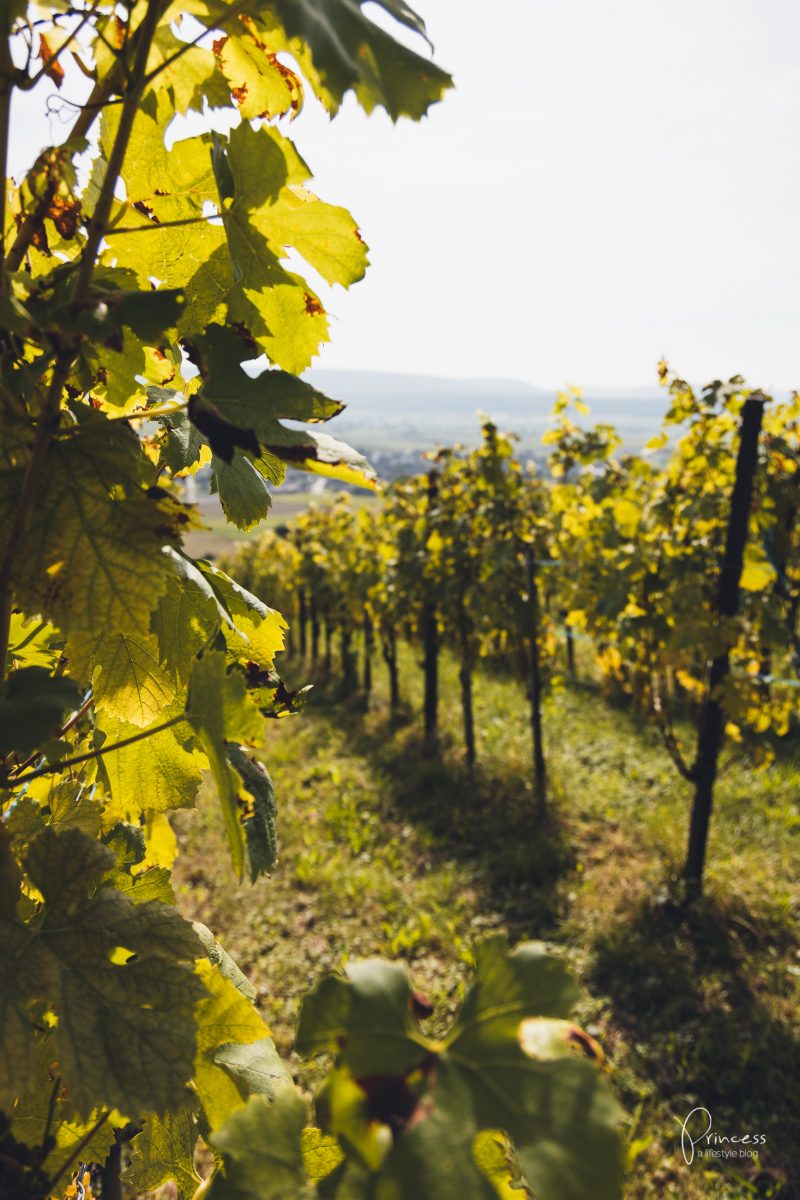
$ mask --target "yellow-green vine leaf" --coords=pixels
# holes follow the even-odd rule
[[[246,849],[244,821],[249,810],[247,791],[238,772],[230,765],[226,753],[226,741],[257,743],[263,734],[263,722],[258,710],[247,695],[244,674],[238,669],[227,672],[226,654],[208,649],[197,662],[192,673],[189,689],[188,716],[212,768],[223,813],[234,868],[240,879],[244,872]]]
[[[29,666],[14,670],[0,687],[0,756],[14,752],[24,757],[58,732],[66,714],[80,706],[82,691],[75,681],[63,676],[54,676],[45,666]]]
[[[334,1052],[338,1064],[326,1087],[323,1128],[363,1148],[379,1181],[376,1194],[390,1196],[418,1193],[444,1200],[497,1195],[473,1156],[476,1136],[483,1131],[501,1128],[511,1137],[522,1173],[536,1194],[568,1200],[613,1200],[619,1195],[621,1159],[617,1128],[621,1113],[596,1066],[599,1050],[588,1036],[564,1018],[579,994],[562,964],[536,944],[524,944],[510,954],[503,938],[494,936],[476,948],[476,974],[452,1031],[439,1044],[424,1037],[415,1023],[410,985],[402,968],[376,960],[347,965],[345,978],[327,977],[304,1002],[297,1042],[300,1053]],[[375,1141],[374,1131],[380,1123],[395,1129],[392,1140]],[[393,1076],[393,1087],[373,1088],[373,1079]]]
[[[183,139],[167,151],[163,136],[172,109],[162,96],[154,116],[141,109],[137,115],[122,174],[127,198],[114,215],[115,231],[109,239],[108,255],[120,266],[134,270],[142,288],[154,277],[165,287],[183,289],[185,307],[177,325],[179,334],[186,337],[201,331],[209,321],[224,315],[226,298],[235,281],[223,227],[203,219],[204,206],[218,204],[219,196],[211,161],[211,142],[207,135]],[[100,143],[105,155],[109,154],[119,119],[116,108],[103,111]],[[190,221],[185,225],[164,225],[168,221]]]
[[[377,488],[377,475],[364,455],[347,444],[326,434],[307,431],[285,431],[292,437],[286,436],[280,444],[272,444],[267,447],[271,452],[296,468],[341,482],[372,490]]]
[[[276,824],[277,812],[275,794],[271,779],[264,765],[238,745],[229,741],[226,746],[227,761],[236,770],[248,795],[249,805],[242,818],[245,832],[248,871],[252,883],[261,875],[272,871],[277,861],[277,831]]]
[[[196,1041],[195,1008],[205,993],[192,961],[202,954],[202,945],[191,927],[171,906],[151,902],[137,905],[110,886],[96,886],[114,864],[114,852],[74,829],[59,833],[47,828],[29,847],[24,861],[30,880],[43,896],[44,908],[33,924],[26,924],[14,913],[19,878],[4,860],[0,898],[0,1030],[0,1105],[6,1107],[32,1084],[32,1012],[50,1011],[57,1018],[48,1045],[68,1089],[70,1111],[84,1118],[99,1107],[115,1108],[133,1117],[147,1111],[160,1113],[184,1104],[194,1064]]]
[[[128,634],[108,630],[93,640],[89,638],[70,640],[71,668],[78,673],[78,664],[88,661],[93,664],[91,679],[97,709],[131,725],[143,728],[155,723],[171,705],[176,696],[174,684],[159,663],[157,639],[147,632]]]
[[[79,1151],[83,1161],[104,1162],[115,1140],[115,1129],[126,1123],[121,1114],[115,1113],[92,1133],[102,1113],[94,1110],[85,1121],[76,1120],[71,1114],[66,1090],[58,1072],[58,1064],[48,1057],[46,1044],[37,1048],[35,1059],[35,1087],[17,1101],[12,1113],[12,1135],[29,1146],[41,1146],[48,1130],[54,1138],[55,1143],[45,1158],[43,1165],[48,1175],[53,1178],[62,1167],[74,1161]]]
[[[328,336],[327,318],[322,304],[304,279],[282,266],[283,247],[271,245],[255,221],[256,215],[264,215],[271,205],[278,203],[281,191],[290,178],[305,178],[307,169],[289,141],[267,128],[253,130],[246,124],[235,129],[227,140],[215,135],[214,160],[228,246],[234,269],[235,282],[228,296],[228,320],[242,325],[272,362],[294,375],[305,369]]]
[[[325,1134],[319,1129],[313,1126],[307,1126],[302,1130],[301,1141],[304,1168],[310,1180],[318,1181],[327,1177],[342,1163],[344,1155],[336,1139]]]
[[[344,405],[339,401],[330,398],[306,382],[281,369],[263,370],[255,378],[242,369],[242,363],[254,361],[252,344],[248,345],[234,329],[212,324],[193,344],[193,353],[199,364],[202,376],[201,394],[230,422],[239,428],[252,431],[260,442],[272,441],[282,419],[313,423],[324,422],[342,412]]]
[[[168,547],[164,550],[173,567],[174,571],[152,617],[152,628],[158,640],[158,652],[161,663],[178,682],[185,683],[189,678],[197,653],[210,642],[219,628],[231,624],[231,617],[218,599],[209,583],[192,560]]]
[[[230,463],[214,455],[212,461],[211,494],[218,494],[226,518],[240,530],[247,531],[255,527],[269,512],[271,505],[271,493],[264,476],[237,447]]]
[[[240,112],[245,121],[260,117],[272,118],[290,113],[295,114],[301,109],[303,96],[302,84],[298,76],[271,51],[261,38],[252,19],[246,17],[238,24],[230,27],[232,32],[214,41],[214,54]]]
[[[25,551],[14,559],[14,581],[17,588],[68,635],[84,634],[97,637],[97,630],[146,631],[157,600],[166,585],[169,566],[160,549],[166,544],[177,543],[184,515],[174,501],[145,489],[143,475],[147,466],[136,437],[124,421],[110,421],[99,414],[84,409],[79,426],[69,435],[56,441],[49,451],[47,488],[39,492],[25,540]],[[21,467],[0,472],[0,553],[11,525],[21,482]]]
[[[179,113],[190,111],[202,112],[205,99],[211,108],[228,106],[230,102],[230,90],[218,67],[218,63],[212,51],[198,46],[187,47],[185,42],[175,36],[172,30],[170,21],[165,20],[157,31],[153,42],[148,60],[148,72],[158,71],[157,89],[167,93],[173,111]]]
[[[133,1138],[131,1145],[131,1162],[121,1178],[136,1194],[155,1191],[167,1182],[173,1182],[177,1190],[177,1200],[190,1200],[202,1181],[195,1168],[194,1154],[199,1134],[196,1118],[192,1112],[184,1109],[158,1117],[154,1116],[146,1118],[142,1131]]]
[[[338,283],[346,287],[362,278],[368,265],[367,250],[352,217],[346,209],[323,202],[304,186],[311,174],[292,142],[272,127],[255,129],[246,122],[231,132],[227,152],[234,184],[234,211],[247,213],[253,226],[260,231],[280,259],[292,248],[329,283]]]
[[[396,121],[403,114],[418,120],[452,83],[450,76],[426,57],[401,45],[383,28],[374,23],[362,12],[363,0],[333,0],[323,8],[300,0],[279,0],[275,4],[263,7],[260,15],[266,30],[265,37],[278,49],[289,49],[322,103],[332,113],[337,112],[345,93],[352,90],[367,113],[380,106]],[[393,18],[424,38],[425,28],[423,21],[408,5],[397,0],[378,0],[380,7]],[[285,41],[277,42],[279,31],[285,33]]]
[[[187,721],[153,733],[144,741],[127,745],[103,755],[102,762],[111,792],[104,805],[104,820],[107,828],[119,820],[138,821],[143,812],[160,813],[183,807],[193,807],[201,781],[201,772],[207,765],[206,757],[193,744],[192,731]],[[109,746],[144,731],[140,728],[110,718],[104,718],[99,722]],[[180,708],[174,707],[162,712],[152,725],[157,726],[180,714]]]
[[[224,626],[223,630],[229,650],[242,660],[255,661],[260,668],[272,668],[275,655],[284,649],[284,633],[288,626],[281,614],[267,606],[262,600],[233,580],[219,568],[204,560],[199,560],[196,565],[210,585],[229,617],[229,623]]]
[[[57,827],[59,831],[74,827],[91,836],[96,836],[102,827],[103,809],[99,801],[91,795],[92,789],[74,780],[64,779],[60,780],[51,776],[44,776],[30,781],[24,795],[19,797],[4,818],[4,825],[13,841],[21,844],[29,842],[49,825]]]
[[[50,646],[57,633],[54,627],[36,617],[29,616],[21,612],[14,612],[11,617],[8,654],[12,666],[54,666],[58,656],[57,651]]]
[[[293,1087],[281,1087],[271,1100],[259,1095],[254,1096],[221,1127],[210,1136],[211,1146],[223,1155],[223,1168],[215,1175],[207,1195],[207,1200],[301,1200],[307,1200],[315,1194],[308,1182],[304,1165],[301,1135],[307,1119],[306,1105]]]
[[[229,1046],[243,1046],[269,1039],[269,1030],[250,1001],[209,960],[203,960],[196,965],[198,973],[204,984],[207,994],[198,1008],[198,1038],[194,1082],[210,1127],[215,1128],[227,1120],[231,1113],[244,1105],[248,1092],[242,1094],[233,1076],[214,1060],[221,1048]]]
[[[746,591],[759,592],[773,586],[776,579],[776,572],[772,566],[766,558],[754,554],[746,556],[740,580],[740,587]]]

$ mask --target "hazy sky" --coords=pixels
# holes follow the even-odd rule
[[[315,175],[317,192],[352,209],[371,248],[372,270],[351,292],[323,293],[334,315],[333,340],[318,365],[469,376],[517,377],[539,385],[652,383],[660,354],[695,381],[741,372],[763,387],[800,386],[800,217],[800,4],[795,0],[494,0],[418,0],[441,63],[454,74],[457,86],[419,127],[405,121],[395,128],[380,113],[367,118],[350,103],[332,124],[309,103],[291,131]],[[16,166],[46,134],[33,112],[17,108]]]

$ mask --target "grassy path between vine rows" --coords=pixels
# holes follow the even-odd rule
[[[469,946],[489,930],[506,929],[511,939],[542,938],[565,957],[584,985],[587,998],[577,1017],[599,1039],[609,1058],[614,1086],[630,1116],[627,1197],[800,1197],[798,1085],[800,1080],[800,967],[798,865],[800,842],[800,763],[790,758],[761,773],[733,763],[722,778],[709,853],[709,897],[692,919],[679,916],[673,901],[685,843],[689,794],[653,733],[586,687],[561,690],[546,701],[546,729],[552,790],[551,815],[544,828],[532,816],[529,737],[524,697],[515,683],[481,675],[476,690],[480,765],[473,778],[462,768],[456,664],[444,664],[442,757],[437,762],[421,754],[418,671],[410,650],[403,655],[406,719],[390,724],[381,677],[366,715],[356,701],[338,702],[334,686],[317,688],[303,717],[270,724],[264,753],[278,792],[281,861],[272,879],[239,887],[232,877],[219,816],[208,797],[181,825],[182,861],[177,882],[184,912],[209,924],[254,982],[265,1017],[302,1083],[312,1086],[315,1071],[290,1056],[300,997],[326,972],[353,958],[376,954],[407,960],[416,985],[437,1005],[433,1022],[446,1027],[469,975]],[[700,1161],[684,1165],[676,1122],[697,1105],[706,1106],[720,1134],[766,1133],[759,1161],[706,1169]],[[285,668],[290,681],[308,680],[312,673],[296,661]]]

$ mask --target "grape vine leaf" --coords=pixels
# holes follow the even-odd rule
[[[58,833],[49,828],[31,843],[24,860],[30,880],[43,896],[44,907],[34,926],[21,922],[14,911],[19,880],[3,863],[0,977],[0,1012],[2,1035],[0,1102],[5,1106],[32,1083],[31,1007],[43,1006],[58,1018],[49,1041],[67,1087],[71,1111],[84,1118],[101,1105],[135,1116],[144,1111],[164,1112],[185,1102],[194,1064],[196,1041],[195,1008],[206,992],[194,969],[194,959],[202,955],[202,945],[190,925],[170,906],[152,902],[137,905],[110,886],[93,888],[114,865],[114,853],[76,829]],[[132,956],[120,962],[119,947]]]
[[[195,1115],[183,1108],[175,1113],[168,1113],[161,1117],[154,1116],[146,1118],[142,1131],[133,1138],[131,1145],[131,1161],[121,1178],[136,1194],[155,1191],[167,1182],[173,1182],[177,1190],[177,1200],[191,1200],[202,1181],[195,1168],[194,1154],[199,1134]]]
[[[272,666],[276,654],[284,649],[284,635],[287,625],[281,614],[268,606],[251,592],[244,588],[215,566],[204,560],[198,560],[196,565],[210,585],[229,618],[229,622],[223,629],[229,651],[240,659],[249,662],[255,661],[259,667],[268,668]]]
[[[188,742],[192,734],[188,726],[176,725],[150,734],[146,740],[146,753],[142,753],[141,742],[123,746],[104,755],[102,762],[111,793],[105,804],[104,813],[107,828],[119,820],[139,820],[142,811],[163,812],[193,805],[201,780],[201,771],[208,765],[205,756]],[[102,729],[109,744],[120,742],[142,731],[139,727],[106,717],[102,721]],[[154,726],[181,713],[176,706],[161,713]]]
[[[41,777],[30,782],[24,795],[18,797],[13,805],[4,816],[4,825],[13,841],[21,844],[30,842],[49,825],[57,826],[59,831],[69,828],[76,828],[91,836],[97,835],[101,828],[103,813],[101,805],[91,794],[91,789],[74,780],[62,780],[54,781],[52,777]]]
[[[133,270],[143,288],[155,277],[166,288],[182,289],[184,307],[176,328],[182,337],[197,333],[210,321],[224,316],[226,298],[235,281],[223,227],[204,218],[204,206],[217,204],[219,196],[211,161],[211,140],[205,135],[180,140],[167,152],[163,134],[172,114],[164,92],[154,115],[142,110],[137,115],[123,170],[127,199],[114,214],[110,239],[111,252],[119,267]],[[117,110],[105,109],[101,123],[100,144],[105,156],[110,152],[118,122]],[[164,222],[191,222],[178,227]]]
[[[243,747],[234,743],[228,743],[226,748],[228,761],[238,773],[251,799],[251,804],[242,819],[245,833],[248,868],[251,882],[273,870],[277,862],[277,812],[275,794],[271,779],[264,765],[247,753]]]
[[[174,684],[159,663],[157,640],[147,632],[125,633],[112,630],[103,631],[96,639],[70,639],[70,659],[73,671],[86,661],[94,664],[91,679],[97,709],[140,729],[155,723],[176,699]]]
[[[332,0],[324,6],[303,0],[279,0],[274,4],[259,3],[256,10],[266,31],[264,37],[277,49],[289,49],[322,102],[331,113],[336,113],[346,92],[353,90],[360,104],[368,112],[379,106],[384,107],[394,121],[404,114],[416,120],[424,115],[452,84],[450,76],[428,59],[395,41],[391,35],[372,21],[362,12],[362,0]],[[380,8],[414,32],[425,38],[424,22],[408,5],[398,0],[378,0]],[[278,19],[287,39],[284,43],[275,40],[278,33],[274,17]]]
[[[214,1054],[214,1062],[228,1074],[244,1099],[254,1094],[261,1094],[272,1097],[279,1086],[292,1083],[291,1074],[279,1055],[271,1038],[266,1037],[247,1044],[229,1044],[220,1046]]]
[[[777,576],[775,569],[763,553],[751,547],[746,554],[740,581],[740,588],[746,591],[759,592],[775,586]]]
[[[224,634],[229,652],[250,667],[254,663],[261,669],[268,669],[272,667],[276,654],[284,649],[284,635],[287,625],[280,613],[265,606],[264,616],[257,614],[236,616],[232,627],[225,627]]]
[[[215,1127],[223,1122],[246,1101],[232,1074],[217,1064],[215,1057],[222,1047],[233,1045],[243,1046],[269,1039],[269,1031],[253,1005],[214,964],[206,960],[198,965],[198,972],[208,993],[198,1007],[198,1039],[194,1078],[194,1084],[210,1126]]]
[[[353,218],[347,209],[324,202],[305,186],[291,185],[284,189],[279,203],[259,211],[251,219],[272,246],[282,248],[286,253],[291,248],[297,251],[314,270],[330,284],[337,284],[346,288],[363,278],[368,267],[367,248]]]
[[[274,364],[292,374],[298,374],[308,367],[324,341],[328,340],[328,319],[322,303],[300,276],[286,270],[260,230],[253,223],[249,214],[234,205],[225,213],[225,228],[236,281],[228,296],[228,321],[240,324],[250,332],[259,346]]]
[[[525,1195],[526,1188],[515,1161],[513,1147],[505,1134],[501,1131],[484,1130],[480,1133],[473,1144],[473,1157],[482,1173],[489,1181],[499,1200],[519,1200],[520,1194]]]
[[[266,449],[297,468],[315,474],[366,489],[375,490],[377,485],[377,476],[364,455],[347,444],[322,432],[285,430],[281,435],[283,443],[267,445]]]
[[[213,1176],[207,1200],[310,1200],[315,1196],[341,1200],[366,1200],[379,1194],[371,1190],[372,1179],[365,1169],[351,1159],[345,1159],[337,1142],[315,1127],[305,1124],[308,1115],[305,1104],[293,1087],[281,1084],[269,1095],[255,1095],[211,1136],[211,1145],[222,1154],[222,1168]],[[397,1200],[393,1194],[385,1200]]]
[[[184,407],[173,412],[153,417],[165,428],[166,436],[161,448],[163,461],[174,475],[198,467],[205,444],[198,429],[191,421]],[[152,386],[147,388],[147,398],[150,405],[154,406],[166,403],[181,404],[185,401],[183,393],[174,389]]]
[[[189,402],[188,413],[191,420],[209,444],[213,455],[230,465],[237,448],[257,458],[260,451],[259,441],[252,430],[238,426],[227,419],[216,405],[210,403],[202,397],[193,396]]]
[[[311,174],[291,142],[271,127],[255,129],[245,122],[231,132],[229,139],[214,138],[214,159],[225,231],[235,278],[228,297],[228,320],[242,325],[273,363],[296,375],[306,367],[328,335],[328,321],[322,304],[306,281],[283,265],[290,249],[306,260],[323,278],[346,287],[362,277],[367,265],[367,250],[351,215],[343,208],[324,203],[304,186]]]
[[[330,1130],[360,1149],[365,1162],[377,1149],[367,1136],[376,1119],[394,1131],[394,1142],[377,1173],[387,1196],[415,1191],[445,1199],[494,1194],[473,1155],[476,1138],[483,1130],[503,1128],[512,1138],[523,1174],[537,1195],[565,1200],[595,1200],[619,1196],[620,1158],[616,1128],[621,1114],[609,1090],[590,1060],[599,1053],[589,1038],[564,1018],[578,995],[562,964],[536,944],[523,944],[509,954],[504,939],[495,936],[476,949],[476,976],[453,1029],[440,1044],[422,1037],[412,1017],[412,991],[402,968],[377,961],[349,965],[344,978],[328,977],[304,1003],[298,1035],[300,1053],[333,1052],[339,1066],[322,1098]]]
[[[329,283],[347,287],[363,278],[367,265],[367,250],[353,218],[346,209],[323,202],[303,185],[311,178],[311,173],[291,142],[272,127],[257,129],[244,122],[231,132],[227,150],[234,187],[234,213],[246,213],[253,228],[261,232],[272,250],[280,260],[291,247]]]
[[[412,996],[406,969],[402,964],[373,959],[348,963],[345,978],[335,975],[327,976],[304,998],[297,1038],[297,1050],[305,1057],[341,1049],[345,1066],[356,1077],[374,1074],[403,1075],[426,1055],[427,1043],[414,1027],[411,1005]],[[376,1049],[379,1055],[379,1063],[375,1062]]]
[[[248,360],[253,363],[252,349],[246,345],[233,329],[211,324],[203,335],[193,343],[193,351],[202,372],[202,392],[232,424],[252,431],[260,442],[272,440],[277,422],[285,418],[306,422],[323,422],[340,413],[344,407],[343,403],[331,399],[306,382],[280,369],[262,370],[256,377],[246,373],[241,365]]]
[[[28,754],[57,732],[65,715],[80,705],[82,693],[76,682],[64,676],[53,676],[45,666],[28,666],[13,671],[0,689],[0,756],[15,751],[22,755]]]
[[[0,824],[0,946],[2,953],[0,964],[0,981],[4,985],[0,989],[0,1109],[10,1112],[16,1097],[26,1093],[35,1082],[35,1045],[32,1038],[28,1008],[28,998],[18,982],[20,974],[16,969],[15,958],[26,946],[28,939],[26,927],[17,927],[16,907],[20,892],[22,876],[12,849],[8,831]],[[12,977],[6,982],[5,975],[10,972]]]
[[[105,406],[128,411],[141,401],[145,389],[140,377],[148,378],[152,383],[168,382],[174,375],[173,363],[153,349],[174,333],[184,307],[185,297],[181,289],[155,288],[151,283],[142,291],[135,271],[127,267],[114,266],[96,268],[91,295],[84,305],[76,309],[69,296],[61,297],[59,288],[47,314],[49,323],[60,325],[68,334],[83,333],[85,337],[81,344],[80,373],[84,387],[91,389],[94,400],[102,399]]]
[[[344,405],[325,396],[310,385],[281,370],[267,370],[253,378],[242,369],[242,361],[253,356],[240,337],[232,330],[213,324],[192,344],[191,353],[204,378],[198,400],[190,410],[190,418],[199,422],[213,412],[225,424],[225,446],[213,446],[218,455],[235,444],[246,448],[253,437],[261,447],[261,454],[253,454],[252,448],[234,451],[232,463],[213,458],[212,489],[218,490],[226,515],[240,528],[250,528],[266,515],[271,500],[263,475],[276,484],[282,480],[285,463],[361,486],[372,486],[374,475],[363,457],[347,445],[325,435],[288,428],[281,423],[284,418],[313,423],[325,421],[340,412]]]
[[[90,300],[85,307],[76,314],[70,304],[52,314],[54,320],[62,316],[66,328],[86,333],[94,341],[107,342],[115,340],[114,335],[128,328],[147,344],[157,345],[167,331],[176,329],[185,301],[182,289],[128,290],[125,284],[135,283],[135,275],[132,271],[106,268],[95,272],[95,281]]]
[[[302,103],[302,85],[299,77],[274,54],[261,39],[252,19],[245,17],[238,31],[214,41],[214,54],[243,118],[249,120],[256,118],[271,118],[300,111]]]
[[[232,462],[228,463],[216,456],[212,456],[211,494],[218,494],[226,518],[242,531],[249,531],[268,514],[271,506],[271,494],[265,479],[247,456],[237,449],[234,453]]]
[[[112,1117],[91,1133],[101,1114],[97,1112],[91,1114],[85,1123],[70,1117],[68,1099],[57,1072],[57,1065],[47,1059],[46,1045],[40,1045],[35,1055],[35,1073],[36,1085],[33,1090],[18,1099],[12,1113],[12,1131],[14,1136],[30,1146],[41,1147],[48,1132],[53,1135],[55,1144],[45,1158],[44,1165],[49,1176],[54,1177],[62,1167],[68,1166],[81,1152],[83,1161],[104,1162],[115,1139],[115,1125],[120,1124]]]
[[[231,97],[228,85],[221,76],[215,56],[211,50],[196,46],[187,47],[185,42],[174,35],[171,26],[174,17],[165,20],[156,32],[148,61],[148,73],[158,72],[159,89],[167,93],[173,111],[181,114],[190,110],[202,113],[204,99],[212,108],[229,106]]]
[[[141,403],[145,390],[138,378],[144,376],[147,368],[145,352],[141,343],[135,339],[125,339],[118,345],[113,341],[104,342],[85,341],[82,352],[82,359],[88,371],[82,382],[95,401],[100,401],[103,409],[121,410],[128,411]]]
[[[209,643],[221,626],[231,624],[231,616],[197,565],[184,554],[167,547],[165,551],[173,566],[174,571],[152,617],[152,628],[158,639],[159,657],[166,670],[179,682],[184,683],[188,680],[196,654]]]
[[[344,1157],[337,1141],[329,1136],[323,1134],[321,1130],[313,1126],[307,1126],[302,1130],[301,1137],[303,1159],[306,1171],[310,1179],[316,1181],[327,1178],[342,1162]]]
[[[48,459],[48,487],[37,497],[26,539],[24,555],[16,555],[14,566],[15,585],[52,617],[65,634],[96,636],[97,630],[146,631],[158,596],[165,587],[170,565],[160,551],[164,544],[177,543],[186,515],[167,497],[152,493],[144,486],[147,463],[142,456],[138,439],[124,421],[111,421],[93,410],[82,410],[78,427],[51,447]],[[10,529],[21,482],[20,467],[0,472],[0,553]]]
[[[301,1134],[307,1120],[306,1105],[293,1087],[281,1087],[271,1100],[259,1095],[254,1096],[220,1128],[211,1135],[211,1145],[224,1156],[224,1170],[213,1177],[206,1200],[290,1200],[306,1200],[315,1194],[308,1184],[303,1158]]]
[[[238,668],[227,673],[225,653],[208,649],[196,663],[190,679],[187,714],[211,766],[223,812],[234,869],[241,879],[246,857],[246,839],[242,814],[249,810],[248,796],[240,776],[228,760],[226,743],[231,741],[256,743],[262,735],[262,719],[257,709],[247,695],[244,675]]]
[[[138,226],[148,232],[114,236],[113,247],[119,266],[131,268],[142,278],[143,265],[135,260],[135,245],[144,255],[159,224],[202,216],[204,204],[218,198],[210,156],[210,137],[203,135],[178,140],[168,151],[164,139],[165,130],[173,114],[166,92],[158,92],[154,114],[141,107],[135,118],[122,172],[127,200],[124,210],[124,224]],[[120,116],[120,106],[107,106],[103,111],[100,123],[100,145],[105,159],[110,154],[118,131]],[[120,258],[117,249],[124,239],[130,246],[130,254]],[[182,284],[167,284],[180,290]]]
[[[33,619],[20,612],[13,612],[9,632],[9,660],[15,667],[26,666],[54,666],[58,657],[50,645],[56,635],[54,627],[39,619]]]
[[[154,900],[167,904],[175,904],[175,895],[171,883],[170,871],[163,867],[149,867],[138,873],[127,871],[119,871],[114,873],[111,879],[115,888],[138,904]]]

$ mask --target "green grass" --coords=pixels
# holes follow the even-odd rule
[[[586,999],[577,1015],[606,1050],[613,1084],[630,1117],[625,1132],[630,1158],[626,1197],[684,1197],[800,1196],[798,1084],[799,1077],[800,953],[797,935],[800,768],[789,756],[764,773],[732,762],[720,781],[712,828],[706,901],[690,916],[679,910],[677,881],[685,845],[690,795],[653,733],[590,687],[565,689],[548,696],[545,718],[551,797],[546,821],[534,817],[526,704],[518,685],[502,677],[482,674],[476,688],[479,766],[471,776],[462,762],[456,664],[444,661],[441,756],[424,756],[419,731],[420,671],[408,649],[403,656],[405,715],[390,723],[381,675],[368,713],[359,698],[341,701],[333,684],[320,686],[302,718],[271,723],[264,756],[274,777],[280,801],[281,861],[272,880],[242,888],[232,879],[218,813],[208,800],[183,825],[182,905],[213,927],[253,980],[280,1048],[289,1054],[301,996],[322,974],[352,958],[376,953],[407,960],[416,983],[436,1004],[438,1025],[445,1027],[469,976],[469,945],[490,930],[505,929],[512,939],[543,938],[565,957],[585,987]],[[676,1121],[700,1103],[710,1109],[720,1134],[765,1133],[759,1162],[705,1169],[683,1164]],[[314,672],[296,661],[285,665],[291,683],[313,679]],[[301,1083],[314,1084],[314,1071],[291,1057]]]

